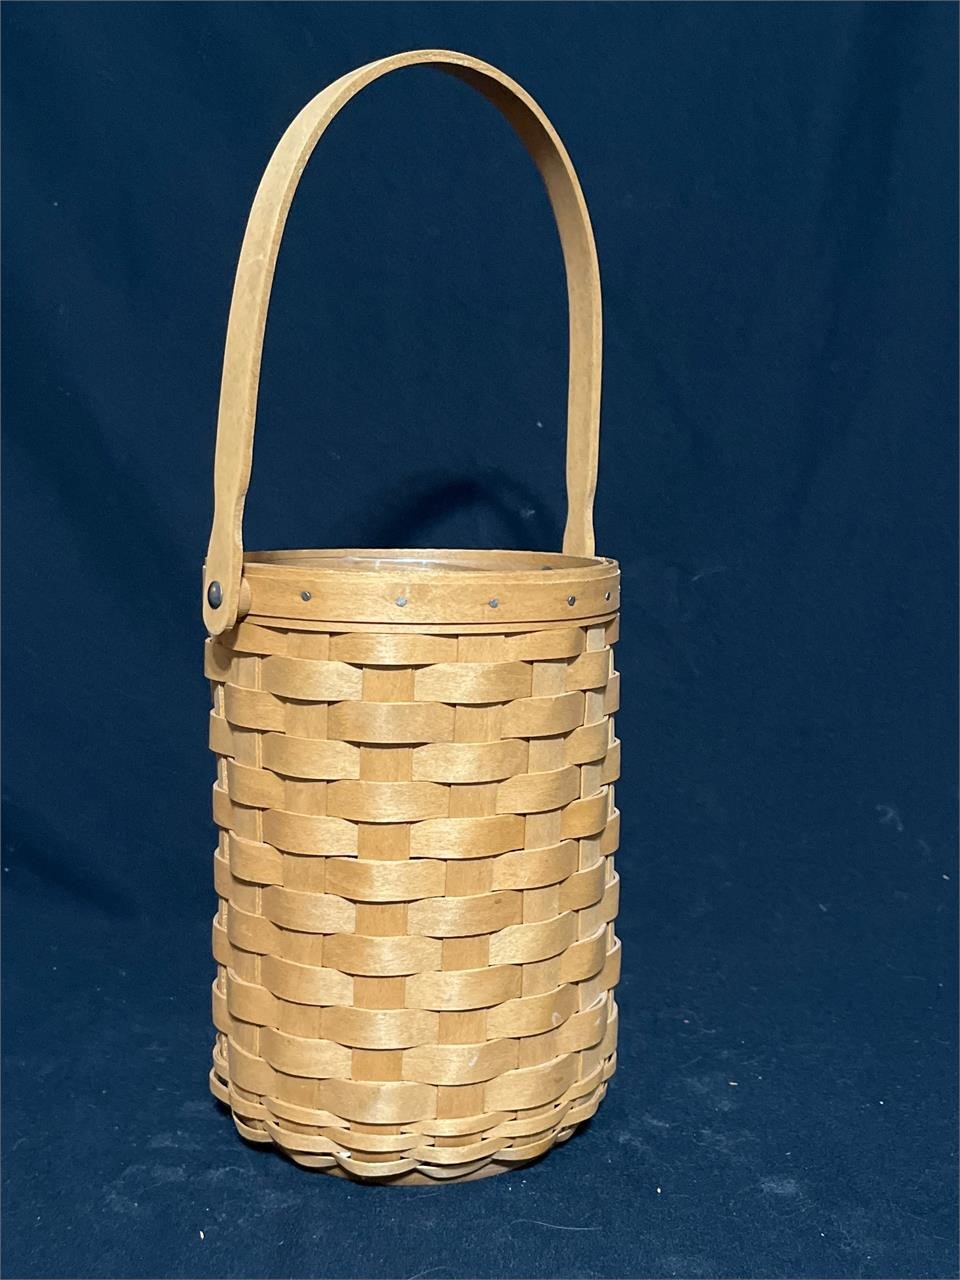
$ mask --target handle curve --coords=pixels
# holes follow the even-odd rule
[[[234,626],[240,610],[243,562],[242,517],[250,477],[261,360],[267,314],[280,241],[294,193],[311,152],[334,117],[363,87],[398,68],[429,64],[465,82],[491,101],[509,122],[535,162],[546,187],[560,235],[566,272],[569,314],[569,370],[566,475],[568,510],[562,550],[571,555],[594,555],[593,506],[598,465],[602,320],[599,269],[591,223],[579,181],[559,136],[539,106],[521,86],[493,66],[465,54],[444,50],[419,50],[394,55],[363,66],[332,83],[302,109],[281,138],[262,177],[250,212],[239,259],[228,322],[220,396],[214,474],[214,518],[204,571],[203,613],[208,632],[214,636]]]

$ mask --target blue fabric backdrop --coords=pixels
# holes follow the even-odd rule
[[[956,6],[943,4],[6,4],[3,8],[5,834],[3,840],[5,1273],[10,1276],[464,1277],[955,1276],[955,944]],[[310,1175],[243,1144],[208,1095],[212,822],[198,587],[208,528],[219,368],[232,275],[249,203],[274,142],[303,102],[344,71],[390,51],[459,46],[504,67],[543,102],[577,162],[596,226],[605,290],[607,344],[598,541],[624,567],[622,852],[622,1066],[599,1116],[570,1144],[528,1170],[459,1189],[370,1190]],[[432,71],[411,71],[376,86],[337,120],[303,180],[283,247],[266,351],[248,546],[384,544],[557,547],[561,531],[565,329],[559,249],[535,171],[489,105]]]

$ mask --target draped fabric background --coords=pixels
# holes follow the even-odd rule
[[[5,1273],[10,1276],[465,1277],[956,1276],[955,630],[957,7],[945,4],[39,4],[3,7],[5,832],[3,837]],[[586,1130],[535,1167],[459,1189],[372,1190],[309,1174],[242,1143],[208,1093],[212,825],[198,586],[208,530],[219,366],[234,265],[253,192],[278,136],[304,102],[342,72],[393,50],[428,46],[462,48],[504,67],[543,103],[577,163],[594,221],[605,288],[606,361],[597,549],[623,562],[623,773],[621,1065],[604,1106]],[[416,69],[373,86],[335,122],[306,173],[287,228],[268,331],[247,545],[559,546],[561,523],[566,315],[558,244],[535,172],[497,113],[447,77]]]

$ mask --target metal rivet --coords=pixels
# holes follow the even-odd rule
[[[488,601],[489,607],[496,609],[499,605],[499,601],[498,598],[492,598]]]
[[[210,582],[207,591],[207,599],[211,608],[216,609],[221,606],[223,599],[223,593],[221,584],[217,579]]]
[[[401,596],[397,598],[395,602],[398,607],[405,607],[407,603],[407,597]]]
[[[300,598],[305,602],[309,601],[311,598],[311,592],[307,590],[303,590],[300,594]]]
[[[608,601],[611,599],[611,593],[612,592],[608,591],[605,594],[605,600]]]
[[[576,602],[576,596],[572,595],[567,597],[567,602],[569,606],[573,606]]]

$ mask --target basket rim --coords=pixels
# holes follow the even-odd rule
[[[315,622],[403,624],[415,625],[544,623],[566,620],[574,624],[615,613],[620,603],[620,573],[616,561],[601,557],[577,557],[554,552],[424,549],[337,549],[247,552],[244,556],[240,616]]]

